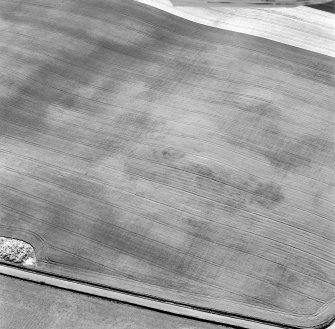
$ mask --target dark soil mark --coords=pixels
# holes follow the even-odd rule
[[[334,146],[330,138],[322,134],[318,135],[308,135],[304,134],[294,138],[286,134],[280,127],[280,123],[277,116],[271,116],[258,113],[254,114],[254,107],[250,112],[244,113],[233,120],[232,124],[228,131],[227,141],[235,146],[239,147],[263,156],[276,168],[288,171],[293,171],[304,167],[308,167],[317,162],[322,164],[329,162],[328,158],[330,154],[334,153]]]
[[[19,11],[22,10],[22,6],[25,0],[11,0],[13,1],[9,1],[1,2],[0,13],[0,17],[5,20],[8,20],[13,19],[14,14]]]
[[[252,105],[245,108],[244,109],[247,113],[251,113],[259,116],[262,118],[267,118],[275,120],[279,118],[280,118],[280,109],[276,108],[272,103],[260,103],[258,104]],[[238,104],[243,106],[243,102],[242,104]]]
[[[95,227],[92,231],[91,237],[100,241],[102,241],[112,249],[117,250],[122,254],[129,255],[140,260],[144,261],[154,267],[157,267],[165,270],[170,273],[175,277],[186,277],[191,278],[195,275],[189,271],[189,261],[191,261],[192,257],[187,255],[187,251],[181,249],[179,250],[175,249],[163,244],[159,243],[159,240],[155,241],[154,240],[146,239],[142,236],[131,233],[117,227],[107,230],[102,227]],[[200,263],[204,265],[201,260],[194,260]]]
[[[49,124],[47,117],[47,107],[52,104],[58,104],[70,110],[79,109],[83,107],[98,114],[109,110],[98,104],[94,105],[94,101],[104,99],[105,95],[116,93],[118,88],[131,90],[138,77],[135,76],[131,79],[120,80],[118,76],[111,75],[103,85],[102,90],[97,90],[90,99],[86,100],[76,95],[80,88],[87,86],[95,79],[106,79],[106,77],[99,77],[99,69],[106,75],[114,68],[107,63],[113,63],[113,55],[123,54],[131,58],[136,55],[141,57],[148,47],[152,49],[165,46],[159,39],[159,31],[154,30],[152,38],[142,43],[125,45],[105,38],[96,37],[87,30],[47,22],[36,16],[32,15],[28,17],[16,17],[15,13],[23,10],[18,6],[7,11],[12,13],[6,18],[14,22],[25,23],[40,29],[45,29],[46,33],[55,32],[86,42],[93,50],[87,54],[87,51],[80,48],[66,51],[59,49],[55,54],[60,60],[51,60],[45,63],[38,63],[37,68],[22,82],[17,83],[17,87],[10,96],[0,100],[0,116],[6,121],[31,128],[30,135],[37,131],[46,130]],[[101,146],[105,151],[97,149],[90,154],[84,154],[88,158],[97,161],[104,157],[113,155],[124,149],[131,149],[133,141],[137,142],[148,133],[153,132],[164,123],[155,121],[148,111],[138,111],[138,114],[124,113],[118,116],[111,127],[111,133],[114,129],[118,134],[125,135],[127,140],[110,137],[106,138],[96,135],[94,139],[89,141],[90,144]],[[0,132],[5,133],[11,127],[4,125]],[[149,91],[156,84],[153,80],[147,87]],[[137,65],[146,66],[146,61]],[[35,59],[23,58],[28,62]],[[31,111],[35,116],[29,115]],[[88,5],[92,14],[92,8]],[[80,53],[86,53],[82,57]]]
[[[326,139],[321,136],[310,135],[306,135],[301,137],[296,141],[288,140],[285,147],[278,147],[278,151],[262,150],[263,155],[269,160],[271,164],[278,168],[285,169],[283,170],[290,171],[302,167],[308,167],[316,160],[321,163],[323,163],[328,154],[332,152],[334,147],[333,143]],[[275,143],[278,139],[273,141]]]
[[[144,134],[149,133],[153,133],[157,131],[159,122],[153,118],[150,113],[146,112],[139,112],[137,113],[125,113],[118,116],[115,121],[115,126],[123,132],[128,139],[128,136],[131,140],[138,141],[142,138]]]
[[[96,112],[93,103],[105,94],[117,94],[116,88],[131,89],[136,76],[130,77],[124,72],[125,80],[111,74],[109,79],[105,77],[99,77],[99,69],[106,74],[113,69],[107,65],[113,62],[113,54],[121,54],[129,57],[136,56],[145,57],[145,52],[157,48],[161,51],[164,46],[158,30],[154,29],[151,37],[144,42],[125,45],[108,39],[108,33],[105,38],[96,36],[87,29],[51,23],[36,15],[25,16],[23,7],[18,6],[8,6],[5,18],[15,23],[27,24],[31,27],[42,30],[46,33],[59,33],[67,43],[68,37],[87,43],[72,50],[57,49],[53,54],[57,59],[38,63],[35,59],[15,54],[19,59],[35,64],[36,68],[24,81],[19,80],[9,96],[0,100],[0,115],[4,123],[0,133],[6,133],[10,126],[7,122],[28,127],[30,136],[39,131],[47,131],[48,127],[54,123],[48,121],[48,107],[52,104],[57,104],[69,110],[85,107]],[[136,258],[140,258],[155,265],[186,275],[188,270],[183,268],[183,256],[167,247],[138,237],[116,228],[106,230],[102,225],[88,223],[70,213],[69,209],[82,209],[83,205],[75,198],[62,199],[61,192],[52,186],[48,187],[43,186],[37,191],[43,195],[57,207],[50,207],[48,203],[41,201],[39,208],[31,199],[20,197],[16,199],[19,205],[14,207],[20,209],[25,204],[25,210],[38,216],[45,215],[45,225],[38,225],[40,234],[52,241],[62,241],[61,245],[68,245],[69,250],[76,250],[75,240],[71,232],[87,234],[89,238],[100,241],[122,253],[131,254]],[[96,134],[88,143],[100,146],[105,150],[95,150],[85,151],[85,157],[97,161],[116,154],[125,149],[130,152],[134,143],[157,131],[164,123],[155,119],[149,111],[139,110],[137,114],[126,112],[119,114],[111,125],[110,131],[127,138],[114,140],[113,135],[106,137]],[[105,189],[103,185],[98,186],[78,177],[66,177],[54,175],[49,171],[46,178],[71,190],[105,200]],[[82,86],[90,88],[91,82],[109,80],[102,85],[108,89],[96,92],[89,101],[76,95]],[[73,255],[59,257],[56,252],[52,257],[53,262],[71,262],[76,266],[85,268],[85,264]],[[103,214],[105,220],[112,223],[115,216],[112,206],[108,212]],[[171,148],[162,156],[171,159],[175,156]],[[149,90],[156,84],[154,80],[146,86]],[[13,181],[12,186],[19,186],[18,181]],[[102,216],[95,208],[96,216]],[[138,65],[147,66],[146,61]],[[93,7],[88,9],[94,15]],[[68,231],[65,235],[62,228]],[[16,131],[10,131],[12,136]],[[103,107],[99,106],[99,112]]]
[[[78,53],[62,52],[60,50],[58,56],[65,61],[52,61],[40,64],[37,69],[30,74],[24,81],[18,83],[16,88],[9,97],[1,99],[0,106],[0,115],[4,120],[21,125],[24,125],[38,130],[47,127],[48,123],[46,117],[47,113],[46,111],[49,105],[59,102],[66,105],[76,106],[76,100],[79,98],[74,96],[64,98],[65,94],[75,95],[78,89],[82,86],[88,85],[95,75],[87,72],[86,68],[96,62],[100,60],[103,56],[107,56],[103,41],[101,41],[94,50],[87,55],[78,58]],[[70,65],[73,61],[77,66]],[[35,116],[28,115],[31,111]],[[24,60],[29,61],[28,57]]]
[[[303,312],[305,308],[312,307],[317,308],[319,303],[313,299],[307,300],[303,294],[296,294],[295,291],[302,292],[306,289],[307,284],[310,290],[309,296],[315,296],[322,291],[330,299],[333,297],[326,285],[322,282],[310,278],[306,281],[302,280],[302,274],[300,274],[287,267],[295,268],[295,265],[291,266],[295,259],[286,259],[280,264],[267,264],[267,267],[262,267],[261,264],[252,264],[253,272],[261,274],[266,271],[268,281],[272,285],[268,285],[260,282],[253,285],[245,286],[246,292],[250,295],[244,300],[252,305],[264,305],[269,304],[273,305],[279,309],[287,309],[288,311]],[[305,268],[300,268],[301,272],[307,275],[311,272],[309,272],[308,263]]]
[[[281,190],[281,186],[273,182],[262,182],[252,177],[241,174],[235,173],[233,171],[223,170],[215,174],[213,170],[203,165],[196,164],[188,167],[186,169],[197,174],[196,179],[198,186],[201,190],[217,191],[220,195],[224,195],[225,199],[222,201],[230,208],[226,208],[231,212],[235,212],[246,207],[251,204],[256,204],[265,208],[272,208],[277,206],[285,200]]]
[[[146,162],[140,161],[140,162],[129,160],[124,168],[124,173],[132,180],[146,180],[147,183],[153,182],[153,190],[156,182],[163,188],[172,186],[182,193],[187,192],[192,194],[184,196],[194,200],[191,203],[204,214],[209,214],[216,209],[223,209],[232,216],[241,210],[246,210],[252,206],[260,207],[264,209],[272,209],[278,206],[284,201],[284,197],[281,186],[275,182],[267,181],[262,181],[247,174],[239,173],[229,169],[213,169],[208,165],[187,161],[182,158],[179,159],[180,154],[178,153],[178,161],[165,160],[163,155],[159,160],[163,163],[168,163],[168,167],[151,163],[149,167]]]
[[[253,195],[252,200],[262,206],[266,208],[271,208],[277,204],[281,203],[284,199],[284,197],[281,191],[281,187],[277,184],[271,183],[258,183],[256,188],[252,191]]]
[[[164,149],[161,153],[164,160],[171,162],[172,161],[177,161],[181,159],[185,156],[185,152],[178,150],[172,147],[167,147],[169,148]]]

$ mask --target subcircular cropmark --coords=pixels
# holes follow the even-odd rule
[[[13,239],[4,237],[0,237],[0,261],[3,261],[21,265],[28,266],[36,266],[36,257],[34,249],[30,244],[21,240]]]

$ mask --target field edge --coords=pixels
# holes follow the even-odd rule
[[[179,316],[201,320],[219,324],[229,325],[251,329],[272,329],[276,328],[297,329],[324,329],[331,325],[335,320],[335,300],[332,300],[321,308],[315,315],[305,317],[304,321],[307,325],[300,325],[296,326],[283,323],[277,323],[255,318],[248,317],[237,314],[221,312],[221,314],[213,310],[203,309],[193,306],[157,298],[157,297],[143,295],[133,292],[82,281],[61,275],[48,273],[36,269],[0,261],[0,275],[3,275],[41,284],[51,286],[70,291],[77,292],[106,299],[113,300],[154,310]]]

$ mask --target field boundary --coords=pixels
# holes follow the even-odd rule
[[[116,301],[134,305],[171,314],[219,324],[231,325],[237,328],[257,329],[294,328],[303,328],[301,327],[291,327],[286,325],[282,325],[278,323],[268,323],[265,321],[249,318],[247,319],[235,314],[220,314],[216,312],[208,310],[203,310],[190,306],[182,305],[148,296],[145,296],[134,293],[96,285],[91,283],[83,282],[79,280],[58,275],[35,270],[31,268],[26,268],[16,265],[0,261],[0,275],[13,277],[24,280],[55,287],[66,290]],[[331,319],[324,324],[315,326],[309,328],[327,328],[335,319]]]

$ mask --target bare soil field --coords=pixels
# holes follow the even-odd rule
[[[201,309],[205,311],[229,314],[290,326],[313,328],[327,323],[335,316],[335,213],[334,80],[335,62],[333,58],[261,38],[203,26],[130,0],[37,0],[33,2],[0,0],[0,235],[27,241],[34,247],[37,259],[37,269]]]

